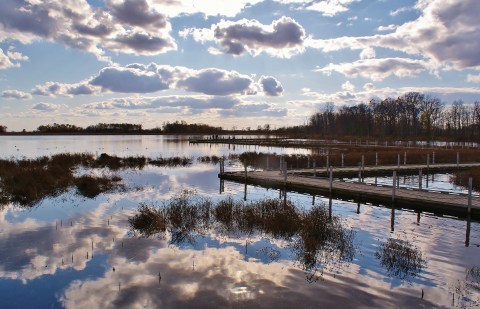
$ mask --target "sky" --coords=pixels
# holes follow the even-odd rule
[[[469,105],[480,98],[480,1],[472,0],[240,0],[1,0],[0,21],[0,125],[6,125],[9,131],[34,130],[41,124],[66,123],[84,127],[101,122],[142,124],[144,128],[161,127],[163,123],[179,120],[238,129],[256,128],[268,124],[273,128],[307,123],[310,115],[332,102],[337,106],[366,103],[373,98],[397,97],[407,92],[414,91],[437,96],[447,105],[458,99]]]

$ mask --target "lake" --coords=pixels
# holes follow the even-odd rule
[[[67,152],[135,156],[159,157],[184,156],[193,158],[192,165],[175,167],[146,166],[141,169],[93,170],[78,169],[77,173],[116,174],[122,178],[123,189],[106,192],[91,198],[80,195],[72,188],[56,196],[45,198],[30,208],[8,204],[2,206],[0,218],[0,308],[143,308],[264,307],[290,308],[294,307],[377,308],[447,307],[472,308],[480,306],[480,223],[443,216],[362,204],[252,186],[227,181],[222,184],[218,178],[219,164],[197,162],[196,158],[202,156],[226,156],[251,151],[285,154],[309,154],[310,150],[206,144],[189,145],[187,137],[164,136],[0,136],[0,158],[33,158]],[[152,233],[132,224],[132,218],[139,217],[141,205],[159,211],[164,228]],[[430,188],[441,191],[462,192],[466,189],[449,184],[449,174],[439,174],[428,180]],[[292,203],[287,216],[266,215],[264,201],[285,212],[285,199]],[[401,186],[418,187],[418,177],[404,177]],[[243,168],[237,160],[226,161],[226,171]],[[323,235],[312,234],[311,230],[324,225]],[[391,178],[378,179],[382,183],[391,183]],[[178,209],[185,212],[171,214]],[[328,220],[321,222],[323,214]]]

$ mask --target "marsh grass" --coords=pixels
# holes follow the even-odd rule
[[[171,236],[170,243],[177,244],[185,242],[194,244],[196,236],[204,234],[214,230],[220,233],[233,234],[243,234],[249,237],[258,234],[262,237],[285,240],[295,259],[306,273],[309,281],[317,280],[325,267],[337,267],[341,264],[352,260],[355,253],[354,240],[355,232],[344,227],[341,220],[335,216],[331,217],[324,205],[305,209],[299,208],[290,201],[284,201],[277,199],[268,199],[247,203],[227,198],[214,203],[210,199],[201,198],[190,192],[185,192],[169,200],[159,207],[140,205],[135,215],[129,219],[131,228],[135,234],[141,237],[150,237],[156,234],[161,237],[166,237],[166,230],[170,232]]]
[[[468,188],[468,181],[469,177],[472,177],[472,187],[474,191],[480,192],[480,168],[476,167],[465,171],[456,171],[450,179],[450,181],[456,185]]]
[[[171,167],[182,166],[186,166],[191,164],[192,163],[192,159],[185,157],[171,157],[167,158],[160,157],[153,159],[148,159],[148,164],[151,165],[160,167],[161,166]]]
[[[407,155],[406,164],[427,164],[427,156],[429,156],[429,163],[433,164],[433,150],[429,149],[413,148],[394,148],[390,149],[369,147],[370,148],[355,148],[334,148],[328,149],[328,164],[339,168],[342,164],[342,152],[344,155],[344,166],[357,166],[362,160],[362,155],[366,166],[372,166],[378,163],[378,165],[396,165],[398,162],[398,155],[400,155],[400,164],[403,165],[405,151]],[[296,154],[286,155],[270,154],[259,152],[246,152],[241,154],[238,158],[242,163],[252,167],[267,169],[267,157],[268,159],[268,169],[278,169],[281,156],[287,163],[289,169],[313,167],[313,160],[315,160],[318,168],[325,167],[327,163],[327,148],[324,154],[306,155]],[[460,163],[465,163],[480,162],[480,151],[476,149],[435,149],[435,163],[455,164],[457,161],[457,152],[459,153]],[[378,162],[376,162],[376,154],[378,154]]]
[[[104,176],[101,177],[88,175],[84,175],[79,177],[74,178],[73,182],[75,185],[79,194],[86,197],[90,198],[94,198],[100,194],[111,191],[115,189],[119,189],[120,187],[118,183],[122,180],[119,176],[114,176],[110,177]]]
[[[46,197],[55,197],[67,191],[72,187],[76,187],[78,194],[92,199],[102,193],[124,188],[120,176],[94,176],[90,175],[76,176],[76,170],[81,167],[88,170],[97,169],[107,169],[113,171],[129,169],[142,169],[147,165],[173,167],[191,165],[191,158],[177,157],[151,159],[141,156],[116,157],[103,153],[97,158],[87,153],[65,153],[53,155],[50,157],[44,156],[34,159],[0,160],[0,205],[11,203],[23,206],[33,206]]]
[[[384,266],[389,276],[397,277],[401,279],[405,279],[416,276],[422,269],[425,265],[426,261],[422,257],[422,253],[420,249],[407,240],[401,239],[389,238],[386,242],[382,243],[378,251],[375,252],[375,257],[380,260],[381,265]]]

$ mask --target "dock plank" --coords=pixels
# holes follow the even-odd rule
[[[284,180],[284,175],[277,171],[249,171],[246,178],[244,172],[229,172],[219,175],[220,178],[242,183],[254,184],[266,187],[270,187],[295,191],[303,193],[320,194],[322,195],[356,200],[389,206],[402,207],[417,210],[421,210],[462,217],[467,217],[468,196],[464,194],[455,195],[411,188],[395,188],[395,194],[394,205],[392,202],[392,186],[381,185],[383,186],[368,185],[364,183],[335,180],[332,184],[332,191],[330,191],[330,182],[328,178],[316,177],[309,177],[289,172],[286,183]],[[477,197],[472,199],[471,218],[480,219],[480,201]]]

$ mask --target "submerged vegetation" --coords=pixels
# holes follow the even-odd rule
[[[306,273],[309,281],[319,279],[325,267],[338,267],[341,263],[350,262],[353,258],[355,253],[354,238],[355,234],[353,230],[344,227],[340,218],[331,215],[325,206],[315,206],[309,209],[301,209],[289,201],[284,201],[276,199],[267,199],[254,202],[246,203],[228,198],[215,203],[208,199],[200,197],[187,191],[167,201],[159,207],[140,205],[136,214],[129,219],[130,225],[135,234],[145,237],[157,236],[163,238],[170,237],[170,243],[179,244],[185,242],[194,243],[197,236],[206,234],[210,229],[226,235],[235,235],[242,234],[249,238],[258,235],[264,238],[285,240],[288,244],[287,248],[292,252],[295,259]]]

